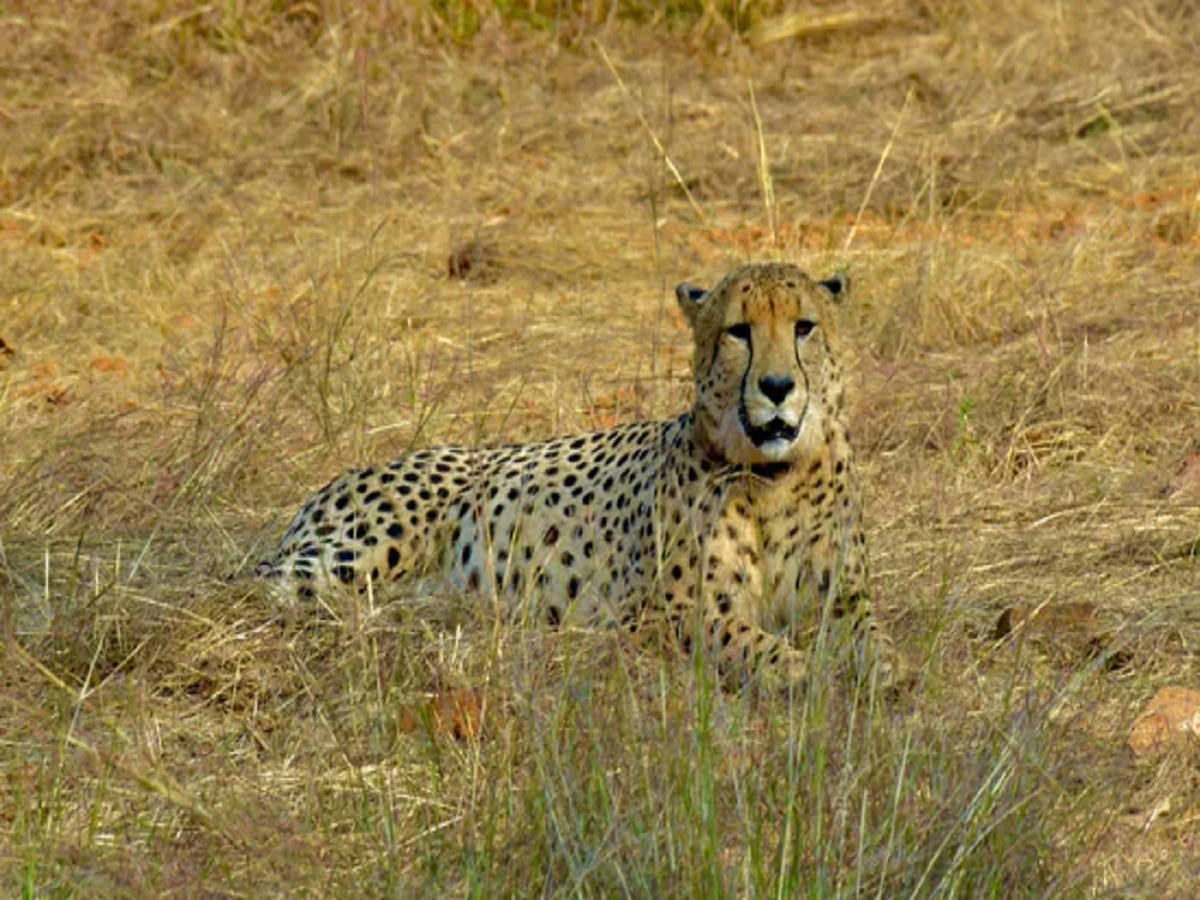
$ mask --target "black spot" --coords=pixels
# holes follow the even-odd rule
[[[335,560],[341,563],[353,562],[358,559],[358,553],[351,549],[343,549],[337,551],[334,555]]]
[[[544,536],[544,541],[547,545],[551,545],[557,542],[559,538],[559,530],[555,525],[551,525],[547,529]]]
[[[585,558],[590,559],[592,558],[594,550],[594,545],[592,541],[588,541],[583,546],[582,551]]]
[[[399,565],[401,557],[400,550],[394,546],[388,548],[387,555],[387,564],[389,569],[393,569]]]
[[[355,571],[353,567],[348,565],[338,565],[331,568],[331,574],[344,584],[350,584],[355,579]]]
[[[677,581],[681,579],[683,572],[682,568],[678,563],[672,567],[671,574],[672,578]]]
[[[461,556],[461,562],[464,567],[469,564],[472,553],[472,544],[465,544],[462,549]]]
[[[562,564],[566,567],[571,567],[575,561],[573,554],[569,551],[565,551],[561,557]]]
[[[380,491],[372,491],[363,498],[363,502],[367,504],[372,504],[376,502],[380,499],[381,495]]]
[[[334,503],[335,509],[340,511],[345,509],[349,505],[350,499],[350,495],[346,493],[338,496]]]
[[[553,605],[548,605],[547,614],[548,623],[551,627],[555,628],[559,627],[561,620],[561,613],[557,606]]]

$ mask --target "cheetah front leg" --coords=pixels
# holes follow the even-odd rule
[[[901,676],[892,641],[879,627],[871,602],[865,543],[861,529],[847,529],[848,536],[835,540],[827,534],[810,544],[806,557],[795,572],[786,563],[776,583],[776,596],[771,606],[778,627],[786,629],[795,623],[805,607],[813,608],[819,614],[819,622],[811,631],[833,650],[836,657],[845,659],[844,651],[848,650],[852,667],[862,676],[867,676],[877,667],[881,685],[889,686]]]
[[[702,652],[706,660],[714,660],[721,680],[735,689],[756,680],[764,686],[798,689],[806,684],[809,672],[808,658],[781,635],[765,630],[760,623],[761,574],[752,553],[744,553],[746,536],[736,526],[698,546],[680,541],[663,568],[658,609],[666,635],[687,653]]]
[[[715,660],[718,674],[724,684],[737,688],[756,681],[768,689],[802,689],[808,681],[809,668],[807,656],[790,645],[786,640],[708,602],[701,603],[677,599],[667,605],[664,611],[665,623],[669,634],[687,654],[702,648],[706,659]]]

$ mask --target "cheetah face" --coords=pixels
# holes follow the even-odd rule
[[[793,265],[762,264],[739,267],[710,292],[685,283],[677,287],[677,298],[692,327],[695,340],[696,413],[698,430],[714,454],[739,464],[772,464],[793,462],[823,440],[824,424],[840,402],[836,360],[833,355],[833,304],[846,292],[847,280],[840,277],[816,283]]]

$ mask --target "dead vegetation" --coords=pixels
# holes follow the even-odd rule
[[[33,894],[768,894],[1188,896],[1200,872],[1200,793],[1195,740],[1138,761],[1125,744],[1142,704],[1160,688],[1200,681],[1200,510],[1184,474],[1200,435],[1200,27],[1188,2],[760,4],[735,15],[718,3],[469,3],[19,4],[0,15],[0,490],[0,854],[9,891]],[[817,274],[848,267],[858,291],[844,330],[854,346],[856,434],[865,469],[879,603],[921,680],[910,704],[849,719],[820,690],[788,707],[722,695],[680,662],[633,651],[614,636],[501,628],[451,597],[388,593],[319,620],[280,614],[246,576],[304,495],[346,466],[433,443],[519,440],[668,414],[687,402],[688,341],[666,298],[677,280],[711,280],[742,259],[793,259]]]

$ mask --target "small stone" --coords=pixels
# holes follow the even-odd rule
[[[498,275],[499,261],[499,254],[495,246],[483,240],[471,240],[456,247],[449,255],[447,265],[447,273],[451,278],[463,280],[470,279],[474,280],[491,281]]]
[[[1195,452],[1186,457],[1179,469],[1176,473],[1160,491],[1161,497],[1180,500],[1192,497],[1200,498],[1200,452]]]
[[[1135,755],[1143,758],[1161,755],[1170,747],[1188,739],[1200,738],[1200,690],[1191,689],[1177,686],[1169,686],[1161,689],[1152,697],[1133,725],[1128,740],[1128,745]]]
[[[1098,628],[1096,607],[1093,603],[1079,602],[1031,607],[1026,605],[1018,605],[1004,610],[998,619],[993,635],[993,640],[1000,640],[1023,628],[1048,637],[1065,632],[1075,636],[1085,632],[1092,635]]]
[[[483,732],[487,703],[481,692],[468,689],[441,689],[427,700],[401,707],[398,718],[398,727],[401,733],[417,733],[429,730],[434,737],[451,737],[460,742],[481,737]]]

